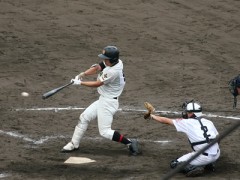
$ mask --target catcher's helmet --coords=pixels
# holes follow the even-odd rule
[[[107,46],[103,49],[102,54],[100,54],[97,56],[103,59],[109,59],[111,64],[117,63],[119,59],[119,49],[118,51],[117,47],[113,46]]]
[[[202,115],[202,108],[200,104],[195,102],[193,101],[195,100],[191,100],[191,101],[183,103],[182,107],[183,109],[183,110],[182,114],[183,118],[188,118],[187,115],[188,111],[189,112],[195,113],[193,114],[197,117],[201,117]]]

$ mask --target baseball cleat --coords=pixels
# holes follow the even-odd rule
[[[205,170],[211,171],[214,172],[216,171],[215,166],[215,164],[211,163],[205,166]]]
[[[63,153],[67,153],[75,151],[79,149],[78,146],[76,149],[73,143],[71,142],[70,142],[66,145],[65,145],[61,151]]]
[[[137,139],[133,139],[129,140],[132,142],[128,145],[128,148],[130,152],[130,154],[135,156],[139,154],[140,154],[139,145]]]
[[[196,168],[190,171],[185,175],[188,177],[194,177],[202,175],[204,172],[204,168],[202,167],[196,167]]]

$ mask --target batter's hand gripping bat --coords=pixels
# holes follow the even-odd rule
[[[61,90],[73,84],[73,82],[71,82],[69,83],[64,85],[60,87],[54,89],[50,91],[43,94],[42,99],[46,99],[55,94]]]

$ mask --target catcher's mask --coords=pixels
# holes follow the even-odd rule
[[[194,102],[194,100],[190,100],[192,101],[187,101],[183,103],[182,108],[183,108],[182,117],[185,119],[189,118],[188,117],[187,113],[191,112],[194,113],[195,116],[198,117],[202,116],[202,108],[199,103]]]
[[[237,102],[237,98],[235,97],[239,95],[238,92],[237,88],[240,88],[240,74],[234,78],[233,79],[229,81],[228,86],[229,84],[229,89],[231,93],[234,97],[234,101],[233,108],[236,108]]]
[[[107,46],[103,49],[102,54],[100,54],[97,56],[103,59],[109,59],[110,63],[113,65],[117,63],[118,63],[119,59],[119,51],[116,46]]]

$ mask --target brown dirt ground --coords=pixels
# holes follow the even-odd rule
[[[70,87],[46,100],[40,99],[43,93],[66,83],[79,72],[86,69],[93,64],[99,62],[97,56],[106,45],[112,44],[119,47],[125,66],[125,74],[127,78],[127,85],[120,99],[120,109],[143,109],[143,101],[149,101],[159,110],[180,111],[180,105],[184,100],[193,98],[201,102],[205,112],[223,116],[235,116],[239,114],[240,104],[236,110],[232,109],[233,99],[228,90],[227,84],[230,79],[239,73],[240,45],[240,0],[203,0],[199,1],[181,0],[161,0],[157,1],[134,0],[130,1],[106,0],[57,0],[43,0],[39,1],[27,0],[0,0],[0,85],[0,101],[1,105],[0,128],[1,147],[0,152],[0,178],[5,179],[134,179],[159,179],[169,171],[169,161],[191,150],[185,136],[176,132],[174,128],[151,121],[146,122],[143,118],[141,111],[120,111],[116,114],[113,127],[128,137],[137,137],[141,143],[143,154],[137,157],[129,156],[127,150],[123,145],[102,139],[98,133],[96,123],[91,124],[81,145],[80,150],[71,154],[61,154],[59,151],[71,137],[75,125],[82,110],[58,111],[15,111],[20,108],[66,107],[71,106],[86,107],[98,97],[96,90],[84,87]],[[221,142],[221,156],[217,164],[217,171],[194,179],[239,179],[240,161],[238,157],[240,146],[239,138],[240,133],[238,128]],[[98,161],[95,163],[80,165],[67,165],[62,163],[71,156],[87,157]],[[214,122],[220,133],[235,123],[237,120],[222,118],[209,118]],[[57,137],[40,144],[35,144],[27,138],[38,140],[44,137]],[[30,97],[24,97],[20,95],[22,91],[30,92]],[[184,175],[178,174],[172,179],[185,179]],[[169,139],[169,143],[155,143],[152,141],[163,141]],[[18,134],[18,138],[6,132]]]

